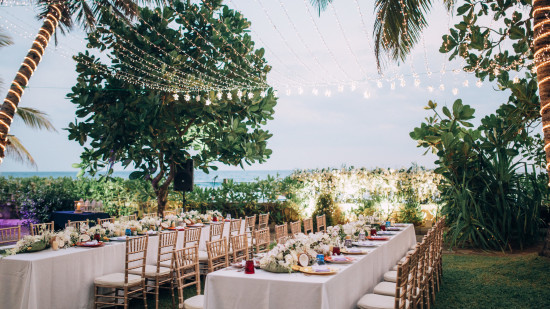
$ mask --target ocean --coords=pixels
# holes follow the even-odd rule
[[[269,176],[283,178],[290,175],[293,171],[291,170],[271,170],[239,171],[213,171],[208,174],[195,170],[194,179],[195,185],[202,187],[217,187],[222,183],[224,179],[231,179],[235,182],[251,182],[257,179],[265,179]],[[64,171],[53,171],[49,172],[0,172],[0,177],[31,177],[35,176],[42,177],[53,177],[51,178],[67,177],[76,178],[77,172]],[[127,179],[131,171],[115,171],[113,174],[114,177],[119,177]]]

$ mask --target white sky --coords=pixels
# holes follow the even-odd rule
[[[431,26],[425,34],[426,54],[421,43],[404,65],[388,68],[379,88],[373,53],[365,33],[372,33],[373,9],[371,1],[357,0],[369,29],[363,28],[355,0],[336,0],[334,5],[338,20],[330,8],[319,17],[313,16],[329,49],[324,44],[314,26],[304,3],[310,0],[232,0],[225,3],[240,10],[252,23],[252,35],[257,47],[265,45],[267,61],[275,67],[268,81],[278,89],[280,98],[276,107],[275,119],[266,126],[274,135],[268,143],[274,153],[267,163],[246,168],[252,170],[336,167],[344,165],[362,167],[405,167],[415,162],[432,168],[434,159],[431,155],[423,156],[424,149],[416,148],[416,142],[409,137],[409,132],[421,123],[428,114],[423,108],[430,99],[442,104],[451,105],[457,97],[476,108],[477,120],[496,109],[510,94],[495,91],[487,81],[481,88],[475,87],[475,77],[464,73],[440,73],[443,65],[448,69],[457,69],[461,64],[443,61],[447,57],[438,52],[442,35],[447,32],[449,19],[443,10],[437,6],[429,19]],[[57,46],[52,42],[22,99],[21,106],[33,107],[49,113],[58,133],[30,130],[16,121],[10,132],[18,136],[37,161],[39,171],[72,171],[71,165],[78,162],[81,149],[78,143],[67,139],[66,126],[75,119],[75,106],[65,97],[76,80],[75,64],[69,56],[84,49],[82,31],[76,31],[67,37],[61,37]],[[0,75],[5,83],[0,95],[4,96],[9,83],[15,74],[40,25],[35,19],[32,7],[0,7],[0,26],[13,37],[15,45],[0,49]],[[7,159],[0,167],[0,171],[33,171],[28,167]],[[420,76],[421,85],[415,88],[412,67]],[[399,79],[391,81],[397,74],[403,75],[406,85],[401,88]],[[351,92],[350,85],[353,80],[358,88]],[[345,91],[338,93],[338,85],[345,85]],[[364,99],[364,91],[370,92],[370,98]],[[453,88],[459,89],[458,96],[452,93]],[[332,92],[329,98],[323,94],[328,90]],[[287,19],[283,7],[287,10],[291,22]],[[298,88],[303,88],[304,94],[298,95]],[[426,75],[427,69],[433,73],[430,78]],[[312,94],[313,89],[318,89],[319,95]],[[436,90],[429,92],[427,86],[431,86]],[[391,82],[395,82],[395,90],[391,89]],[[470,87],[462,85],[466,79]],[[445,91],[438,89],[444,83]],[[237,169],[224,166],[220,169]],[[293,29],[299,29],[298,36]]]

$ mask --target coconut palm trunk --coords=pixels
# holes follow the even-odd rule
[[[59,4],[51,4],[48,9],[48,12],[41,28],[13,81],[6,97],[0,109],[0,163],[2,162],[6,152],[6,147],[8,140],[8,135],[13,118],[16,112],[25,88],[28,84],[29,80],[36,69],[42,58],[46,48],[58,25],[61,17],[61,9]]]

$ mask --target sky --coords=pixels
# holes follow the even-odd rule
[[[378,75],[372,50],[372,38],[373,10],[371,1],[357,0],[335,0],[334,5],[318,16],[313,8],[306,6],[309,0],[231,0],[223,3],[241,11],[252,23],[251,35],[257,47],[266,47],[266,58],[273,69],[268,78],[268,83],[277,89],[279,98],[274,117],[265,127],[273,134],[267,145],[274,152],[267,162],[246,167],[247,170],[282,170],[349,166],[405,168],[413,163],[433,168],[434,155],[423,155],[426,149],[418,148],[408,134],[430,114],[423,108],[430,99],[441,105],[450,105],[459,98],[476,109],[477,123],[482,116],[493,112],[508,97],[507,93],[499,92],[487,81],[477,88],[475,76],[461,72],[451,72],[462,64],[458,61],[450,62],[438,50],[443,36],[453,19],[437,4],[428,18],[431,26],[425,31],[423,41],[403,64],[386,66],[383,78]],[[19,138],[36,160],[39,171],[75,171],[71,164],[78,163],[82,149],[78,143],[67,139],[66,126],[75,119],[75,106],[66,97],[76,80],[75,64],[70,55],[85,50],[84,33],[78,29],[66,37],[60,35],[58,45],[52,42],[22,98],[21,106],[37,108],[50,116],[58,132],[34,131],[15,121],[10,132]],[[5,97],[7,89],[40,26],[31,6],[0,6],[0,27],[13,37],[14,45],[0,49],[0,76],[5,82],[0,94]],[[34,171],[37,170],[7,158],[0,167],[0,171]],[[220,170],[236,170],[241,168],[220,166]],[[415,79],[421,84],[415,88]]]

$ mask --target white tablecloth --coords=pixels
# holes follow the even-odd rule
[[[93,308],[93,283],[94,279],[106,274],[124,271],[125,251],[125,242],[111,242],[102,247],[96,248],[82,248],[76,247],[54,251],[50,249],[38,252],[10,256],[0,259],[0,309],[14,309],[18,308],[41,309],[64,309]],[[158,236],[150,236],[147,257],[147,264],[155,264],[157,260],[158,246]],[[209,224],[203,228],[199,246],[200,250],[206,250],[206,242],[209,236]],[[178,233],[177,248],[183,248],[183,233]],[[224,229],[224,238],[229,236],[229,222]],[[244,233],[244,219],[241,228],[241,233]]]
[[[352,264],[334,264],[330,266],[340,269],[338,274],[329,276],[307,276],[301,273],[283,274],[271,273],[257,269],[255,274],[248,275],[241,271],[233,270],[221,270],[207,275],[205,293],[205,309],[241,309],[294,308],[335,309],[356,308],[357,301],[365,294],[372,291],[375,285],[383,279],[383,274],[399,261],[416,241],[414,227],[410,225],[405,229],[380,246],[374,249],[369,249],[368,255],[354,255],[358,259]]]

